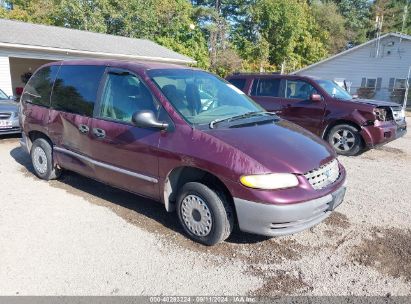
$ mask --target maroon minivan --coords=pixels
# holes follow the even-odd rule
[[[177,65],[115,61],[88,60],[59,62],[48,64],[37,70],[26,85],[21,100],[21,122],[24,132],[21,144],[30,153],[34,171],[38,177],[47,180],[57,178],[63,170],[71,170],[113,186],[163,202],[167,211],[175,211],[184,230],[193,240],[212,246],[227,238],[236,224],[243,231],[269,236],[289,234],[306,229],[323,221],[343,200],[345,192],[345,170],[337,160],[335,152],[319,138],[300,127],[265,111],[242,92],[227,82],[207,72]]]
[[[333,81],[304,76],[273,74],[235,74],[226,79],[243,91],[268,111],[276,113],[281,117],[303,127],[326,140],[333,146],[337,153],[344,155],[356,155],[364,149],[373,147],[387,143],[404,135],[407,128],[405,117],[405,112],[399,104],[388,102],[372,100],[366,100],[354,98]]]

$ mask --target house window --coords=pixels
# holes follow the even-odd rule
[[[405,89],[406,87],[406,79],[395,79],[394,89]]]
[[[367,78],[366,83],[366,87],[369,88],[373,88],[375,89],[376,87],[377,79],[373,78]]]

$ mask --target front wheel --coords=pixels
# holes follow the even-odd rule
[[[42,138],[37,138],[33,143],[30,154],[32,162],[33,167],[36,175],[40,178],[45,180],[49,180],[58,178],[61,174],[61,170],[54,165],[52,153],[53,153],[52,147],[46,139]]]
[[[214,245],[226,239],[231,234],[234,224],[234,215],[228,202],[224,195],[220,194],[201,183],[195,182],[189,182],[183,186],[178,196],[177,205],[177,211],[179,220],[185,231],[192,240],[209,246]]]
[[[356,128],[350,125],[346,124],[342,124],[333,127],[328,134],[328,142],[331,144],[338,154],[349,156],[353,156],[358,154],[363,148],[361,136]]]

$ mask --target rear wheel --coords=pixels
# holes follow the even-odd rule
[[[61,174],[61,170],[54,165],[52,152],[52,147],[46,139],[42,138],[38,138],[33,142],[30,153],[33,167],[36,175],[40,178],[45,180],[49,180],[58,178]]]
[[[338,154],[349,156],[357,155],[361,151],[363,147],[361,137],[358,130],[354,127],[350,125],[346,124],[342,124],[333,127],[328,134],[328,142],[331,144]]]
[[[183,186],[178,196],[177,207],[178,218],[186,233],[195,241],[210,246],[218,243],[226,239],[231,234],[234,224],[234,215],[230,206],[225,196],[213,190],[202,183],[194,182],[189,182]]]

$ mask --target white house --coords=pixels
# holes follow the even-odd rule
[[[70,59],[105,58],[128,60],[144,60],[173,63],[185,65],[196,63],[193,59],[184,56],[148,40],[142,39],[135,39],[124,37],[90,32],[58,27],[33,24],[9,20],[0,19],[0,87],[7,95],[16,95],[24,85],[21,77],[26,74],[34,72],[41,65],[51,61]]]
[[[409,74],[411,66],[411,36],[397,33],[389,33],[381,36],[379,39],[374,39],[304,68],[293,73],[295,74],[320,77],[334,80],[339,83],[346,83],[350,93],[370,98],[395,101],[400,103],[403,101],[407,78],[409,82]]]

